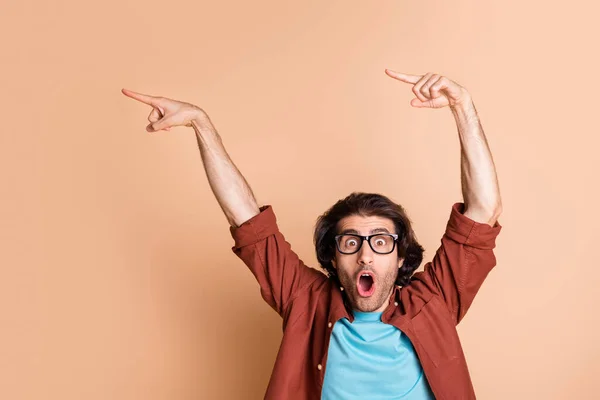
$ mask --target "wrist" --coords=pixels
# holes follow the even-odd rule
[[[459,100],[450,105],[450,108],[454,111],[466,111],[475,107],[471,96],[466,90],[464,90],[462,95],[461,95]]]
[[[450,106],[450,108],[454,116],[457,121],[471,120],[472,118],[477,116],[476,108],[472,99],[469,94],[464,95],[460,100]]]
[[[199,111],[190,122],[190,126],[194,129],[200,148],[205,150],[210,149],[216,149],[223,148],[220,136],[219,135],[209,119],[208,115],[201,110]]]
[[[193,116],[190,121],[190,125],[197,131],[215,130],[210,119],[206,113],[202,109],[198,109]]]

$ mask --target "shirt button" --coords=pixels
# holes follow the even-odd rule
[[[328,325],[329,328],[333,327],[332,326],[332,322],[329,322]]]
[[[317,368],[318,370],[322,370],[322,365],[320,364],[318,364]]]
[[[394,305],[397,306],[398,306],[398,302],[394,302]]]

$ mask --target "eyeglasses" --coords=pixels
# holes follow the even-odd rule
[[[388,254],[394,251],[395,245],[398,238],[398,234],[376,234],[367,236],[363,236],[354,234],[343,234],[335,236],[335,240],[338,251],[343,254],[356,254],[360,249],[364,241],[368,241],[369,245],[374,252],[380,254]]]

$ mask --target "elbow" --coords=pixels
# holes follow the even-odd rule
[[[464,215],[477,222],[481,223],[485,223],[493,227],[496,223],[502,213],[502,206],[499,201],[497,204],[491,207],[478,207],[470,206],[465,209]]]
[[[499,198],[495,206],[492,210],[492,216],[497,220],[502,213],[503,209],[502,203],[500,199]]]
[[[502,206],[500,202],[496,207],[493,208],[491,214],[489,214],[490,216],[486,222],[486,223],[492,227],[494,227],[499,218],[502,213]]]

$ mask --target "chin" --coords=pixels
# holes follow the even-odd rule
[[[372,298],[359,298],[355,303],[355,309],[360,312],[373,312],[379,309],[383,304],[383,302],[377,300]]]

